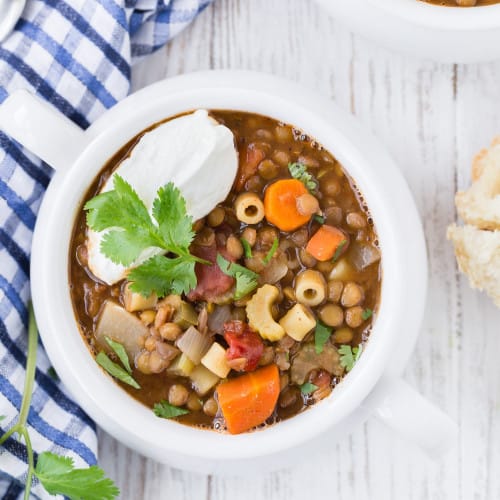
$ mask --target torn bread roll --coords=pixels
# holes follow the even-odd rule
[[[472,168],[472,176],[473,182],[469,189],[456,194],[455,202],[457,207],[457,211],[466,224],[470,224],[481,229],[500,229],[500,138],[497,138],[489,149],[482,150],[474,160]]]
[[[500,307],[500,230],[492,231],[486,230],[482,230],[470,225],[460,226],[454,224],[448,227],[447,236],[454,244],[456,257],[460,270],[468,276],[471,287],[484,291],[490,296],[498,307]]]
[[[446,237],[453,242],[457,260],[460,270],[468,276],[472,287],[486,292],[493,300],[496,305],[500,308],[500,137],[494,140],[490,148],[481,151],[473,161],[472,172],[473,183],[468,190],[457,193],[455,200],[458,213],[465,222],[465,226],[449,225]]]

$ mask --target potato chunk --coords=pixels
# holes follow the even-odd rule
[[[307,307],[301,304],[295,304],[281,319],[279,323],[284,329],[286,333],[295,340],[300,342],[315,326],[316,322],[314,317]]]
[[[123,345],[131,361],[133,361],[141,349],[139,342],[139,338],[148,336],[148,328],[135,316],[113,301],[107,300],[101,312],[97,325],[95,337],[100,347],[105,351],[109,351],[110,349],[105,339],[106,336]]]

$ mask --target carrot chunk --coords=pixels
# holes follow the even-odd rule
[[[338,259],[342,253],[346,252],[349,243],[348,236],[341,230],[335,227],[327,225],[323,225],[318,230],[310,239],[306,247],[306,251],[315,258],[320,261],[326,261],[334,258]]]
[[[218,401],[227,425],[228,431],[232,434],[237,434],[248,430],[264,422],[273,413],[279,394],[280,385],[278,368],[274,363],[265,367],[220,384],[217,389]]]
[[[298,210],[297,203],[297,199],[301,196],[308,193],[307,189],[301,181],[294,179],[283,179],[273,183],[266,189],[264,199],[264,206],[265,216],[268,221],[283,231],[292,231],[307,223],[311,219],[311,214],[305,215]]]

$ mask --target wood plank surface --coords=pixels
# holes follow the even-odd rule
[[[136,66],[133,75],[134,90],[162,78],[203,69],[249,69],[272,73],[300,83],[327,96],[355,116],[378,137],[396,159],[414,195],[424,225],[430,262],[430,283],[426,315],[422,332],[404,378],[458,421],[461,430],[455,449],[442,459],[433,462],[373,420],[333,446],[331,450],[293,468],[251,479],[226,479],[192,474],[161,465],[134,453],[101,431],[100,436],[100,460],[107,473],[117,481],[124,499],[219,500],[320,500],[325,499],[348,500],[499,500],[500,489],[500,313],[485,296],[471,290],[464,278],[458,274],[451,247],[445,238],[446,227],[456,216],[452,199],[457,188],[465,187],[470,179],[470,165],[474,154],[500,132],[500,62],[478,65],[444,65],[412,59],[378,48],[332,20],[310,0],[217,0],[188,29],[165,48]],[[411,304],[404,304],[409,324],[413,321]],[[401,324],[401,343],[405,337],[405,325]],[[398,347],[394,345],[394,357],[398,357]]]

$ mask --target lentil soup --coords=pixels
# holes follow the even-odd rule
[[[435,5],[455,7],[459,6],[460,7],[485,6],[500,3],[500,0],[421,0]]]
[[[129,277],[110,285],[95,277],[88,265],[89,209],[83,205],[98,195],[105,183],[150,129],[140,133],[111,158],[86,194],[74,228],[70,253],[69,281],[74,310],[81,333],[95,358],[132,397],[153,409],[159,417],[174,418],[184,424],[237,433],[292,417],[328,396],[356,362],[370,333],[379,303],[381,283],[381,263],[376,232],[368,208],[352,180],[333,156],[312,138],[296,128],[264,116],[242,112],[212,110],[209,115],[232,131],[239,159],[237,175],[229,195],[200,220],[194,221],[189,251],[194,256],[196,280],[184,293],[136,293]]]

